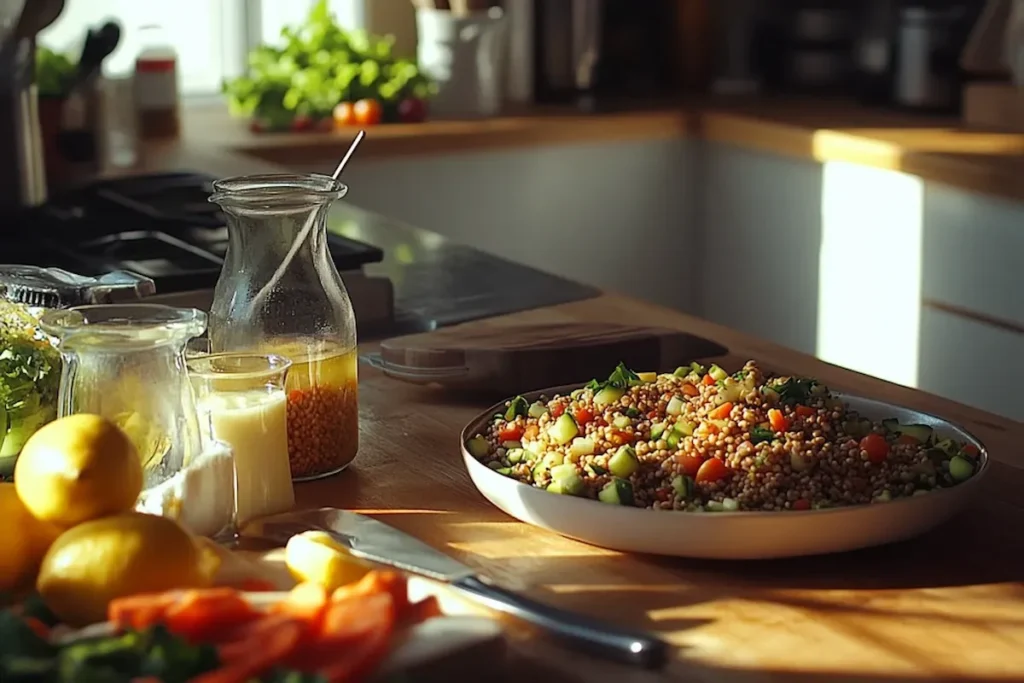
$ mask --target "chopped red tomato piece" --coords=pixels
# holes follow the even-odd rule
[[[970,444],[966,444],[962,449],[963,453],[968,456],[972,458],[976,458],[980,455],[980,451],[976,445]]]
[[[557,403],[551,407],[550,410],[551,416],[557,418],[565,412],[565,405],[562,403]]]
[[[589,408],[581,407],[574,410],[573,416],[577,424],[582,426],[594,419],[594,414]]]
[[[701,456],[693,454],[683,454],[678,456],[678,460],[683,471],[687,475],[692,477],[696,476],[704,460]]]
[[[871,433],[861,439],[859,446],[862,451],[866,452],[869,461],[876,464],[883,462],[888,458],[889,452],[889,445],[885,438],[880,435],[875,433]]]
[[[695,478],[698,483],[709,482],[707,483],[718,481],[725,478],[729,474],[729,470],[723,461],[713,457],[711,457],[701,464],[698,470]]]
[[[795,409],[796,414],[800,417],[805,418],[810,417],[816,414],[816,410],[810,407],[802,405],[797,405]]]
[[[811,508],[811,504],[809,500],[802,498],[793,502],[792,507],[793,510],[808,510]]]
[[[525,432],[525,427],[517,424],[511,424],[499,430],[498,436],[503,441],[519,441],[523,436]]]

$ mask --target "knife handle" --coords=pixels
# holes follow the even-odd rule
[[[511,615],[540,628],[563,641],[568,646],[591,655],[624,663],[654,669],[664,666],[670,649],[668,643],[640,630],[626,629],[597,621],[582,615],[547,605],[473,576],[469,576],[456,580],[450,584],[478,602],[498,611]]]

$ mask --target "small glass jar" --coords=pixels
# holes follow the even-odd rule
[[[234,454],[236,474],[236,504],[237,522],[240,528],[254,518],[290,511],[295,502],[290,472],[287,435],[287,404],[285,381],[291,361],[276,355],[234,354],[204,355],[193,355],[188,361],[189,376],[195,391],[200,430],[204,445],[216,442],[227,444]]]
[[[358,451],[358,401],[356,331],[352,303],[327,249],[326,218],[331,205],[345,195],[348,188],[329,176],[276,174],[232,178],[216,181],[210,201],[220,205],[226,216],[229,242],[222,271],[215,288],[209,323],[210,350],[214,353],[235,352],[282,355],[293,362],[286,376],[290,473],[297,482],[339,473],[353,461]]]
[[[59,385],[63,362],[54,346],[55,340],[40,328],[40,317],[49,310],[61,310],[78,305],[103,303],[118,299],[136,299],[154,292],[153,280],[122,271],[115,271],[99,277],[86,277],[58,269],[21,265],[0,265],[0,479],[10,478],[23,445],[39,428],[57,417]]]

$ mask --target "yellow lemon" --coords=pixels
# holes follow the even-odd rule
[[[0,553],[0,592],[14,592],[25,587],[31,587],[41,560],[54,540],[59,536],[61,529],[51,524],[37,520],[24,505],[18,496],[13,483],[0,483],[0,519],[5,520],[4,549]]]
[[[285,551],[285,563],[296,580],[312,582],[322,585],[329,591],[358,580],[369,572],[371,566],[350,554],[344,546],[338,543],[327,533],[320,531],[308,531],[292,536],[288,541]]]
[[[212,585],[220,561],[174,521],[160,516],[128,512],[83,523],[63,533],[53,544],[43,559],[35,588],[49,608],[65,623],[78,627],[106,620],[108,603],[117,597],[187,588],[200,588]]]
[[[113,422],[97,415],[76,414],[51,422],[33,434],[26,443],[15,466],[15,485],[19,496],[31,513],[39,519],[67,528],[86,521],[133,509],[142,487],[143,473],[136,449],[128,437]]]

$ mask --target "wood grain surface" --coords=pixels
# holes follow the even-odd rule
[[[730,350],[720,362],[729,370],[754,357],[768,369],[813,375],[835,388],[903,404],[959,423],[986,442],[996,463],[982,502],[947,525],[919,539],[897,545],[841,555],[781,561],[728,563],[628,555],[596,548],[518,523],[489,505],[473,487],[461,464],[457,436],[466,422],[487,405],[482,399],[405,384],[372,369],[361,369],[360,454],[351,469],[331,479],[296,486],[300,506],[336,506],[371,514],[462,560],[506,586],[571,609],[657,631],[678,647],[675,662],[660,675],[637,672],[578,657],[526,635],[516,641],[510,677],[557,681],[649,681],[801,682],[864,681],[892,683],[921,680],[1024,681],[1024,455],[1020,447],[1024,426],[931,395],[864,376],[694,318],[617,296],[605,297],[468,324],[464,332],[515,325],[608,322],[669,326],[716,341]]]
[[[694,358],[708,358],[724,355],[727,349],[713,342],[682,331],[664,328],[592,322],[576,323],[506,326],[502,328],[480,325],[468,328],[463,326],[386,340],[381,343],[381,356],[387,363],[417,369],[451,369],[451,376],[438,382],[447,387],[510,395],[543,387],[588,381],[595,377],[603,378],[621,361],[630,367],[651,370],[670,370]]]

